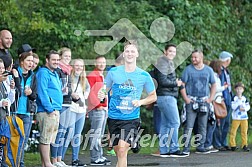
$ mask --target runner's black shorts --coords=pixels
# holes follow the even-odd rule
[[[119,120],[108,118],[108,122],[107,120],[110,135],[110,139],[113,146],[117,146],[120,139],[123,140],[128,143],[132,146],[136,141],[138,139],[138,135],[140,128],[140,120],[139,118],[131,120]]]

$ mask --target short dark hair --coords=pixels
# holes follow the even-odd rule
[[[7,55],[1,55],[0,58],[1,60],[2,58],[5,68],[6,69],[10,67],[12,63],[12,59],[13,60],[11,56]]]
[[[165,50],[167,50],[171,47],[175,47],[176,49],[176,45],[174,44],[168,44],[165,46]]]
[[[103,55],[98,55],[95,57],[95,61],[96,60],[100,58],[105,58],[105,56]]]
[[[136,50],[140,49],[138,47],[137,41],[135,40],[127,40],[126,42],[125,40],[124,47],[124,51],[125,49],[128,45],[133,45],[138,49]]]
[[[53,50],[49,51],[46,55],[46,59],[50,59],[51,55],[54,54],[58,54],[59,56],[59,53],[57,51]]]
[[[194,53],[202,53],[204,52],[200,49],[196,49],[192,51],[192,55]]]
[[[235,89],[238,87],[240,87],[245,88],[244,84],[242,82],[238,82],[237,84],[236,82]]]

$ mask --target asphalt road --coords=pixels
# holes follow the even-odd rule
[[[133,154],[133,153],[128,155],[128,166],[141,167],[141,166],[152,167],[187,167],[251,167],[252,165],[252,151],[250,152],[245,152],[239,151],[235,152],[229,151],[223,151],[221,152],[213,153],[205,155],[201,155],[193,153],[191,153],[189,157],[183,158],[164,158],[152,156],[153,155]],[[79,158],[89,166],[90,161],[88,155],[80,155]],[[116,157],[112,156],[105,156],[112,162],[111,167],[115,167],[116,165]],[[71,155],[67,155],[65,159],[66,164],[71,164]]]

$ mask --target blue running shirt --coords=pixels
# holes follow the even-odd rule
[[[135,71],[133,72],[125,72],[125,66],[119,66],[111,69],[108,73],[105,80],[108,88],[111,88],[111,98],[109,102],[109,108],[108,117],[112,119],[125,120],[130,120],[134,119],[139,118],[140,114],[140,107],[135,107],[132,105],[132,101],[135,100],[140,100],[143,89],[145,89],[148,94],[156,89],[155,88],[155,87],[152,79],[150,75],[145,71],[137,67]]]

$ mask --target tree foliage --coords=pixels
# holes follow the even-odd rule
[[[184,41],[188,41],[195,47],[203,49],[205,56],[208,60],[216,59],[221,51],[224,50],[231,52],[234,56],[230,68],[233,76],[232,80],[233,84],[238,81],[242,81],[246,86],[246,96],[251,99],[252,85],[251,78],[252,64],[251,50],[252,52],[252,4],[251,0],[232,0],[228,1],[224,0],[217,1],[201,0],[197,1],[183,0],[165,0],[161,1],[147,0],[142,0],[138,1],[134,0],[108,0],[104,1],[100,0],[64,0],[60,1],[56,0],[1,0],[0,7],[1,29],[7,28],[12,32],[14,39],[12,49],[12,55],[16,57],[16,49],[23,43],[29,43],[36,49],[42,60],[45,53],[52,49],[59,49],[60,47],[67,46],[71,48],[73,53],[74,58],[79,57],[87,59],[92,59],[96,54],[94,51],[93,46],[96,40],[112,40],[108,37],[89,37],[82,33],[86,30],[105,30],[110,28],[117,21],[122,18],[127,18],[133,23],[155,44],[162,49],[165,44],[159,43],[151,38],[149,29],[152,21],[160,17],[165,16],[171,19],[175,26],[176,32],[171,42],[178,44]],[[116,53],[122,50],[120,43],[105,56],[112,59]],[[149,125],[151,113],[144,110],[143,115]],[[178,68],[178,75],[190,61],[189,59]]]

